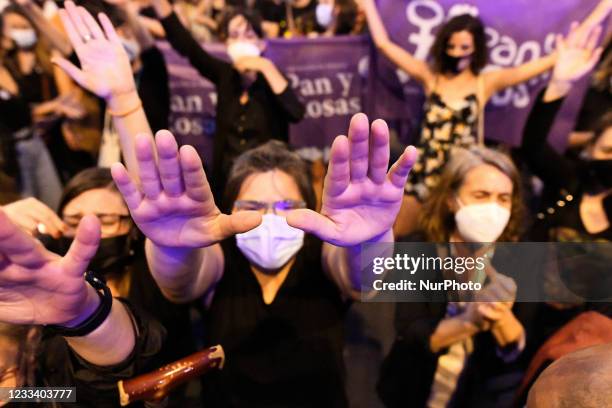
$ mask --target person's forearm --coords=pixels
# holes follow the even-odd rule
[[[542,98],[542,102],[548,103],[563,98],[568,94],[571,89],[573,84],[569,81],[562,81],[552,78],[548,85]]]
[[[128,24],[133,32],[134,35],[142,50],[146,50],[152,48],[155,44],[153,37],[150,32],[142,23],[139,17],[137,9],[133,3],[128,3],[122,7],[125,13]]]
[[[70,347],[80,356],[90,363],[99,366],[110,366],[120,363],[129,357],[133,350],[136,341],[135,337],[135,333],[130,313],[122,303],[114,299],[111,311],[106,320],[96,329],[91,333],[82,337],[67,337],[65,338]],[[98,295],[94,289],[88,285],[88,296],[90,300],[93,296],[99,304]]]
[[[205,248],[170,248],[157,245],[148,239],[145,245],[147,260],[152,275],[165,297],[176,303],[184,303],[195,299],[203,295],[220,277],[223,264],[222,260],[223,254],[219,243]]]
[[[152,133],[139,97],[135,89],[133,91],[124,94],[111,96],[107,102],[107,106],[111,113],[113,125],[119,136],[122,154],[127,168],[131,176],[138,178],[138,166],[136,160],[134,145],[134,140],[137,134],[146,134],[152,137]]]
[[[277,95],[282,93],[288,86],[288,82],[285,78],[280,72],[272,61],[265,59],[261,71],[273,92]]]
[[[168,0],[153,0],[152,3],[154,9],[158,17],[161,19],[168,17],[172,12],[173,11],[172,6],[169,2]]]
[[[599,4],[598,4],[584,21],[580,24],[580,29],[590,31],[594,27],[602,23],[607,18],[611,11],[612,7],[612,0],[601,0]]]
[[[485,96],[487,99],[494,94],[508,87],[518,85],[551,69],[555,65],[557,58],[557,53],[556,51],[548,55],[512,68],[508,68],[490,72],[485,74],[485,80],[489,77],[493,77],[492,86],[487,87]]]
[[[479,331],[478,327],[473,323],[461,315],[444,319],[440,322],[431,336],[429,342],[431,351],[435,353],[457,342],[474,335]]]
[[[363,0],[363,6],[370,33],[374,42],[376,46],[380,48],[390,41],[388,34],[385,28],[377,8],[374,0]]]
[[[32,23],[44,37],[48,39],[52,46],[60,52],[64,56],[68,56],[72,53],[73,49],[69,41],[66,36],[50,24],[50,22],[45,18],[43,13],[39,6],[32,1],[24,5],[20,6],[20,8]]]

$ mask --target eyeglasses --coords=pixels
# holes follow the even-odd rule
[[[122,225],[131,219],[129,215],[119,214],[113,214],[97,213],[96,215],[100,221],[102,234],[115,234],[119,232]],[[84,215],[80,214],[76,214],[74,215],[68,215],[63,217],[63,221],[67,228],[66,233],[74,233]]]
[[[275,214],[280,215],[292,210],[303,208],[306,208],[306,204],[304,201],[290,200],[284,200],[273,202],[266,202],[250,200],[236,200],[234,204],[235,211],[257,211],[264,214],[271,210]]]

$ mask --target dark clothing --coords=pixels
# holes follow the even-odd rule
[[[578,241],[603,240],[612,241],[612,226],[603,231],[593,234],[586,230],[580,216],[580,204],[583,194],[587,192],[595,192],[599,189],[596,178],[590,172],[589,161],[569,159],[555,151],[547,141],[547,137],[553,124],[557,113],[562,105],[563,99],[559,99],[548,103],[543,102],[541,93],[530,113],[525,126],[521,148],[521,152],[530,168],[545,183],[544,203],[549,202],[538,214],[531,235],[533,241]],[[608,219],[612,221],[612,193],[604,201],[604,206]]]
[[[119,394],[117,386],[117,381],[127,379],[156,369],[155,357],[161,348],[164,340],[165,330],[156,322],[139,313],[128,303],[122,301],[130,310],[134,318],[138,333],[133,351],[129,357],[120,364],[102,367],[91,364],[76,354],[68,345],[63,337],[54,337],[43,339],[38,360],[39,367],[38,386],[55,387],[61,387],[72,386],[76,387],[77,403],[66,403],[66,407],[119,407]],[[142,403],[135,406],[144,406]]]
[[[211,81],[216,87],[218,97],[216,109],[216,130],[214,138],[213,170],[211,179],[214,189],[218,194],[224,186],[225,177],[234,159],[242,153],[271,139],[275,139],[288,142],[289,134],[289,123],[301,120],[304,114],[304,107],[298,99],[289,85],[278,95],[273,92],[263,75],[258,72],[256,81],[248,88],[244,88],[241,74],[229,63],[212,56],[200,46],[173,13],[161,21],[171,46],[179,53],[188,58],[191,65],[204,77]],[[248,101],[244,104],[240,102],[241,94],[248,91]]]
[[[318,24],[316,17],[316,9],[318,2],[317,0],[311,0],[306,6],[301,8],[291,7],[296,30],[300,35],[306,35],[312,32],[323,32],[326,30]],[[286,6],[284,2],[277,4],[271,0],[257,0],[254,7],[260,12],[263,20],[277,23],[279,26],[279,36],[283,37],[288,28],[288,19]]]
[[[204,407],[346,407],[347,403],[344,393],[344,370],[342,358],[344,332],[342,323],[349,304],[342,300],[339,290],[321,268],[321,242],[308,236],[304,247],[298,252],[295,262],[271,304],[264,303],[260,286],[247,260],[237,248],[234,237],[222,243],[226,263],[223,276],[215,288],[214,297],[205,317],[206,345],[222,344],[228,359],[222,371],[207,376],[204,380]]]
[[[143,105],[145,114],[153,132],[163,129],[169,129],[170,99],[169,78],[165,61],[162,52],[156,47],[152,47],[141,51],[140,58],[142,65],[142,69],[136,74],[138,87],[138,93]]]
[[[397,303],[395,317],[396,339],[389,354],[383,363],[377,389],[381,399],[387,407],[425,407],[431,393],[439,357],[445,354],[449,349],[443,349],[436,353],[431,350],[429,341],[436,328],[446,315],[449,302],[448,294],[427,292],[422,295],[430,300],[426,302],[411,302]],[[513,362],[505,362],[502,358],[504,351],[499,348],[491,332],[478,332],[473,338],[473,351],[468,355],[449,403],[448,407],[502,407],[511,405],[514,391],[519,385],[526,362],[521,354]],[[513,309],[515,316],[524,326],[528,326],[535,308],[527,303],[515,303]],[[505,272],[498,267],[509,264],[507,258],[511,254],[505,252],[497,249],[492,260],[493,266],[501,273]],[[432,280],[440,282],[444,279],[442,270],[431,270]],[[424,256],[439,256],[434,243],[431,248]],[[517,285],[520,291],[521,285]]]

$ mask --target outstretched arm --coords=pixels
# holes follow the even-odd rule
[[[487,101],[494,94],[508,87],[516,85],[526,81],[549,70],[555,65],[557,58],[557,50],[551,54],[515,67],[493,71],[484,74],[485,82],[485,97]],[[591,38],[596,43],[601,32],[600,30],[593,39],[592,34],[597,26],[601,24],[608,16],[612,8],[612,0],[602,0],[589,16],[580,24],[574,22],[570,29],[570,33],[574,32],[579,38]]]
[[[76,83],[105,100],[113,118],[113,124],[119,135],[123,156],[130,173],[137,178],[138,170],[134,150],[134,138],[136,134],[145,134],[152,138],[152,133],[137,92],[129,59],[114,28],[106,15],[102,13],[98,16],[100,24],[81,6],[77,7],[72,1],[65,1],[65,9],[60,10],[60,17],[81,65],[80,69],[64,58],[54,58],[52,61],[63,69]]]
[[[250,230],[261,223],[261,215],[257,212],[243,211],[228,215],[221,213],[216,205],[199,156],[192,146],[181,146],[180,151],[172,134],[167,131],[158,131],[155,140],[155,146],[149,137],[139,135],[136,139],[136,157],[141,174],[140,183],[135,181],[121,164],[114,165],[111,170],[115,181],[129,208],[134,221],[147,238],[146,254],[153,277],[166,297],[175,302],[185,302],[200,297],[221,278],[224,266],[223,253],[219,242],[232,235]]]
[[[313,234],[326,242],[323,248],[323,261],[325,269],[345,294],[354,297],[360,294],[363,287],[369,286],[370,282],[365,281],[361,264],[362,244],[369,243],[390,243],[394,241],[392,227],[402,202],[403,190],[410,170],[416,158],[416,151],[412,146],[408,147],[388,172],[389,156],[389,131],[384,121],[378,120],[373,123],[370,132],[368,118],[363,114],[356,114],[351,120],[348,136],[338,136],[332,145],[328,172],[325,180],[321,212],[317,213],[308,209],[293,210],[287,217],[287,222],[292,226]]]
[[[383,23],[381,19],[374,0],[363,0],[363,5],[371,35],[376,46],[382,53],[398,67],[403,70],[425,87],[426,91],[430,90],[434,82],[434,75],[425,61],[421,61],[400,46],[392,42],[388,35]]]
[[[0,321],[16,324],[51,324],[69,327],[77,326],[87,319],[98,307],[100,299],[96,291],[83,278],[90,260],[96,252],[100,237],[100,224],[95,216],[85,216],[77,229],[74,241],[67,254],[63,258],[46,250],[41,243],[12,223],[2,209],[0,209]],[[69,344],[77,354],[94,365],[102,366],[115,365],[125,360],[132,352],[135,342],[135,334],[129,313],[119,301],[113,301],[110,315],[98,328],[86,336],[66,338]]]

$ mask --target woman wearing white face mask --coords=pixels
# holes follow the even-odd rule
[[[202,48],[180,22],[167,0],[154,0],[153,4],[165,30],[167,39],[175,50],[189,59],[192,66],[204,77],[211,81],[216,87],[218,98],[216,109],[216,131],[214,139],[214,148],[212,177],[215,194],[219,196],[226,176],[234,159],[240,154],[271,139],[276,139],[288,142],[288,124],[300,121],[304,114],[304,106],[297,98],[287,80],[271,61],[260,55],[263,49],[261,23],[258,17],[247,11],[237,10],[226,15],[221,25],[221,37],[225,42],[231,63],[212,56]]]
[[[206,342],[215,341],[222,343],[228,357],[227,364],[218,378],[206,379],[204,392],[205,406],[348,406],[344,392],[342,355],[344,314],[348,306],[347,298],[359,296],[363,285],[360,264],[361,242],[392,242],[391,226],[401,202],[402,184],[415,157],[413,148],[408,149],[387,174],[388,130],[382,121],[373,122],[370,137],[367,118],[361,114],[352,118],[348,139],[341,135],[332,146],[330,164],[324,191],[321,214],[312,211],[315,201],[307,165],[280,142],[271,141],[240,156],[232,167],[225,195],[225,215],[216,208],[198,157],[192,148],[185,146],[179,151],[171,134],[159,131],[156,137],[157,155],[161,158],[158,170],[153,160],[153,145],[147,137],[136,138],[136,151],[141,179],[149,181],[142,185],[148,196],[138,197],[137,188],[121,165],[112,167],[114,179],[125,198],[136,223],[148,238],[146,249],[151,272],[165,296],[178,303],[203,297],[207,307]],[[150,177],[156,177],[163,191],[154,192]],[[171,168],[181,173],[173,182],[168,176]],[[358,157],[371,157],[367,166]]]
[[[443,407],[452,406],[487,407],[496,401],[503,406],[509,406],[513,401],[500,399],[500,387],[507,391],[519,386],[523,364],[519,358],[525,346],[525,330],[522,323],[527,321],[531,308],[524,304],[515,304],[517,286],[512,279],[495,270],[504,256],[503,252],[496,257],[495,245],[489,245],[498,241],[516,241],[520,236],[523,208],[519,174],[509,157],[491,149],[476,147],[469,150],[458,149],[453,152],[438,185],[424,204],[421,222],[421,232],[410,237],[412,241],[425,241],[439,244],[432,246],[432,257],[478,256],[466,249],[462,243],[490,243],[484,247],[490,260],[482,270],[477,268],[462,272],[461,279],[480,282],[484,289],[466,301],[451,291],[428,303],[402,303],[397,305],[395,320],[397,335],[392,351],[385,361],[378,387],[379,394],[387,406]],[[437,276],[448,278],[453,271],[441,270]]]

